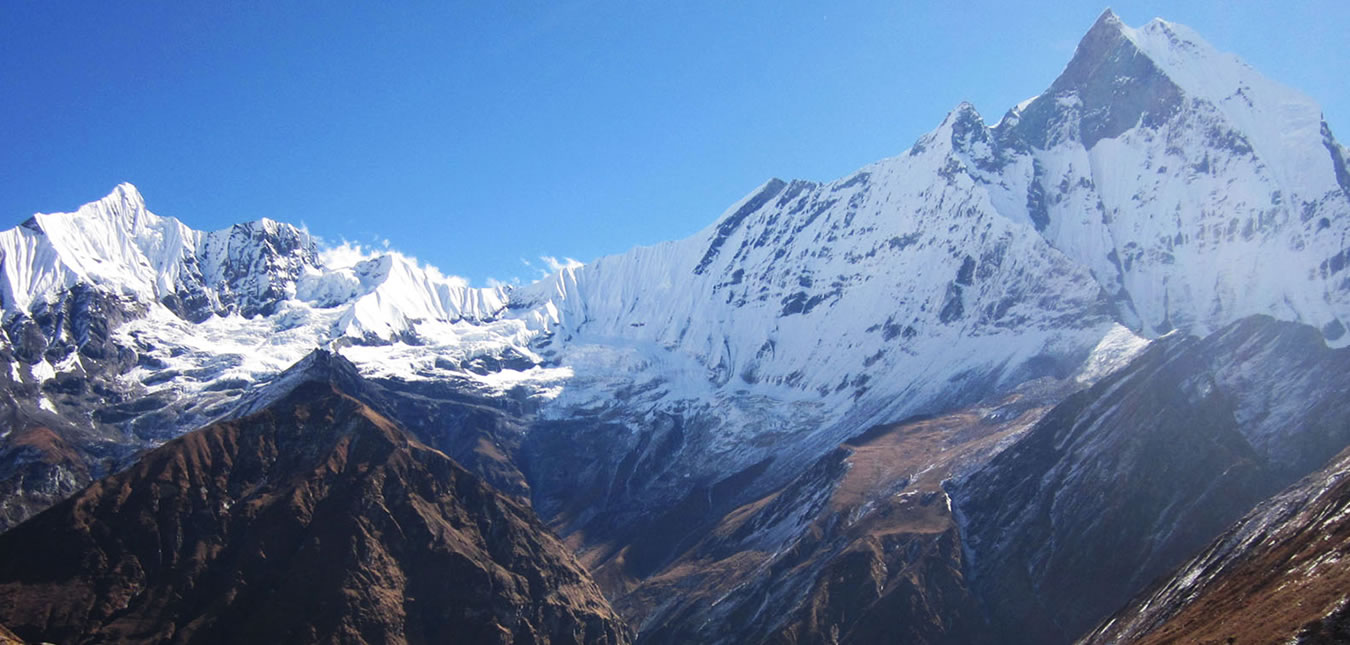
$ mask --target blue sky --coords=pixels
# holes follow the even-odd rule
[[[1095,3],[699,2],[521,2],[350,3],[9,2],[0,7],[0,222],[10,227],[37,211],[63,211],[102,196],[121,180],[138,185],[152,210],[206,230],[265,216],[304,225],[327,240],[389,245],[483,286],[489,278],[533,280],[544,256],[587,259],[689,235],[711,223],[727,206],[770,177],[829,180],[908,147],[959,102],[968,99],[992,122],[1010,106],[1048,87],[1104,5]],[[1342,142],[1350,141],[1350,36],[1350,3],[1224,1],[1113,3],[1124,22],[1137,26],[1158,15],[1193,27],[1219,48],[1237,53],[1261,72],[1314,96]]]

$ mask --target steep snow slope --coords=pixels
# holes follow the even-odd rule
[[[1090,274],[1055,250],[1030,228],[1000,215],[953,150],[954,129],[963,112],[957,111],[932,135],[924,151],[888,159],[831,184],[771,181],[728,210],[716,223],[694,237],[600,260],[512,293],[512,307],[558,312],[548,320],[549,341],[535,344],[542,357],[574,371],[559,396],[542,413],[559,419],[619,402],[638,428],[670,413],[705,428],[707,442],[682,454],[671,484],[691,475],[699,482],[773,457],[774,469],[790,473],[852,434],[875,423],[972,401],[1037,376],[1072,374],[1113,326],[1109,304]]]
[[[1315,101],[1263,77],[1231,55],[1219,53],[1188,28],[1158,19],[1137,30],[1125,26],[1108,10],[1087,34],[1065,71],[1045,93],[1010,113],[992,130],[972,120],[969,152],[996,190],[1001,212],[1035,226],[1054,246],[1088,268],[1116,299],[1121,319],[1148,336],[1178,329],[1203,335],[1245,315],[1266,314],[1319,327],[1333,344],[1345,345],[1345,319],[1350,310],[1350,285],[1343,276],[1350,218],[1350,177],[1345,170],[1343,149],[1335,143]]]
[[[888,397],[905,390],[915,373],[938,369],[950,376],[977,365],[999,382],[998,368],[1006,366],[1010,379],[1029,358],[1065,355],[1110,327],[1109,312],[1089,275],[1024,228],[1000,216],[952,151],[953,127],[962,113],[957,111],[929,138],[934,143],[922,153],[891,158],[830,184],[771,181],[728,211],[719,221],[695,237],[600,260],[512,295],[516,303],[553,302],[559,311],[559,332],[574,339],[621,337],[677,350],[700,361],[719,388],[752,388],[756,386],[809,393],[812,398],[864,399],[884,379]],[[967,352],[951,340],[982,346],[970,356],[1001,346],[987,362],[966,363]],[[930,364],[933,352],[941,349],[943,366]]]

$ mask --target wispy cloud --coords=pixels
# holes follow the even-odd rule
[[[485,279],[485,283],[488,288],[513,287],[520,286],[521,282],[520,278],[515,276],[512,277],[508,280],[500,280],[490,276]]]
[[[390,241],[386,238],[375,238],[375,242],[380,248],[374,248],[344,239],[336,244],[319,238],[319,262],[330,270],[342,271],[354,268],[357,264],[385,256],[404,262],[420,269],[429,280],[458,287],[470,287],[468,279],[461,276],[443,273],[438,267],[420,261],[415,257],[390,249]]]
[[[540,256],[540,260],[548,267],[550,273],[557,272],[566,269],[574,269],[583,266],[583,263],[572,258],[568,257],[564,257],[560,260],[554,256]]]

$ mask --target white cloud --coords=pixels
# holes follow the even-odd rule
[[[540,256],[540,260],[543,261],[548,268],[550,273],[560,271],[564,269],[573,269],[581,267],[584,263],[569,257],[565,257],[560,260],[553,256]]]
[[[351,269],[357,264],[384,256],[388,256],[405,262],[421,269],[429,281],[447,284],[453,287],[469,287],[470,283],[466,278],[451,274],[444,274],[434,265],[421,263],[417,258],[389,249],[389,240],[385,239],[376,240],[386,250],[372,249],[344,239],[337,245],[322,243],[319,250],[319,263],[329,270],[338,270]]]
[[[359,244],[344,239],[338,245],[328,244],[323,240],[319,240],[322,244],[319,253],[319,260],[322,265],[332,269],[349,268],[361,262],[374,258],[375,254],[368,251]]]
[[[507,280],[499,280],[490,276],[485,279],[486,287],[490,288],[511,287],[520,286],[521,282],[520,278],[514,276]]]

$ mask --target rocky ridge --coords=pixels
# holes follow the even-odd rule
[[[1343,452],[1326,466],[1278,495],[1264,501],[1193,558],[1139,596],[1079,642],[1102,643],[1223,642],[1280,642],[1311,644],[1344,642],[1350,638],[1350,612],[1346,594],[1347,569],[1339,564],[1350,550],[1350,456]]]
[[[449,635],[484,643],[625,643],[628,632],[582,567],[527,507],[503,496],[439,452],[426,447],[390,421],[339,390],[336,383],[320,378],[306,380],[260,411],[190,433],[147,454],[131,469],[104,479],[0,537],[0,620],[29,640],[64,642],[224,643],[245,642],[435,642]]]

